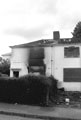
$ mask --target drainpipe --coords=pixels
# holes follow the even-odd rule
[[[52,75],[52,45],[51,47],[51,77]]]

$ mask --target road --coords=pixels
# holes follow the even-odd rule
[[[37,119],[31,118],[27,118],[15,116],[4,115],[0,115],[0,120],[44,120],[42,119]]]

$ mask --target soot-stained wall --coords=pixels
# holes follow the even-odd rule
[[[29,58],[28,62],[29,64],[28,68],[28,72],[39,72],[41,74],[45,74],[45,68],[44,59],[45,57],[44,52],[44,48],[42,47],[32,47],[34,48],[30,48],[29,53]]]

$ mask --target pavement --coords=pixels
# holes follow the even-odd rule
[[[66,107],[44,107],[34,106],[26,105],[12,104],[0,103],[0,114],[3,115],[19,116],[22,117],[32,118],[37,119],[35,118],[40,119],[45,119],[50,120],[48,119],[53,120],[55,120],[53,119],[58,120],[81,120],[81,109],[72,108]]]

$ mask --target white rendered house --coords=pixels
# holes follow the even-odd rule
[[[11,56],[11,53],[5,53],[7,54],[3,54],[1,55],[3,59],[8,60],[10,60]]]
[[[25,44],[18,45],[12,46],[11,45],[12,51],[11,59],[10,76],[13,77],[17,77],[25,75],[32,73],[33,74],[43,74],[47,76],[53,75],[59,82],[59,87],[64,87],[65,89],[66,90],[81,91],[81,43],[77,41],[78,42],[72,42],[71,38],[65,39],[60,39],[60,36],[58,31],[57,31],[53,33],[53,39],[46,39],[33,42]]]

